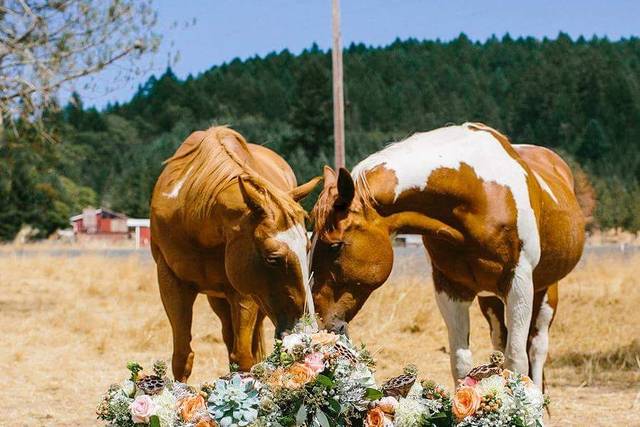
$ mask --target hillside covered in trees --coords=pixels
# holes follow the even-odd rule
[[[586,171],[597,193],[596,224],[604,228],[617,226],[632,230],[640,230],[640,38],[612,42],[602,38],[572,40],[562,33],[554,40],[493,38],[479,44],[462,35],[451,42],[404,40],[385,47],[348,46],[344,58],[348,166],[393,140],[451,123],[481,121],[503,131],[515,142],[549,146]],[[296,56],[287,51],[213,67],[200,75],[179,80],[169,68],[162,76],[150,78],[127,103],[107,106],[103,111],[84,107],[80,98],[45,117],[49,137],[37,137],[32,128],[7,129],[0,151],[0,239],[11,239],[24,223],[37,227],[43,236],[68,224],[68,217],[88,204],[108,206],[135,216],[148,216],[149,195],[163,163],[190,132],[216,124],[229,124],[253,142],[265,144],[285,156],[302,181],[320,173],[323,165],[332,163],[331,54],[314,46]]]

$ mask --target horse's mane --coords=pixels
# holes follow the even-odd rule
[[[219,194],[235,182],[240,177],[249,181],[259,189],[266,199],[272,202],[281,209],[288,223],[294,223],[298,215],[305,212],[287,193],[277,188],[261,176],[251,165],[255,161],[243,136],[239,133],[225,126],[214,126],[203,132],[197,132],[191,135],[172,157],[165,161],[169,174],[169,182],[174,185],[181,181],[181,190],[185,195],[185,205],[189,207],[188,213],[198,218],[206,218],[216,203]]]
[[[315,231],[325,233],[333,229],[333,224],[328,220],[333,211],[335,203],[338,197],[338,192],[336,184],[331,186],[325,186],[320,193],[311,213]],[[354,199],[349,209],[354,209],[371,208],[375,206],[376,202],[373,196],[366,178],[365,174],[354,177],[355,191]]]

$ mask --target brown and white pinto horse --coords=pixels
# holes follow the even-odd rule
[[[312,257],[312,268],[315,279],[313,291],[317,311],[328,329],[344,330],[373,290],[385,282],[392,268],[393,254],[390,238],[395,233],[421,234],[432,265],[437,303],[448,328],[453,378],[462,378],[473,367],[469,343],[469,307],[475,296],[480,296],[483,310],[491,324],[494,345],[505,352],[507,368],[523,373],[530,371],[537,385],[542,383],[542,369],[548,350],[548,331],[557,303],[557,282],[572,270],[580,258],[584,242],[584,218],[573,191],[572,173],[560,157],[545,148],[530,146],[512,146],[504,135],[482,124],[468,123],[417,134],[371,155],[356,166],[351,174],[342,168],[337,175],[326,167],[324,188],[314,209],[315,229]]]
[[[304,224],[305,213],[296,201],[308,194],[318,182],[319,177],[297,188],[293,171],[282,158],[267,148],[247,143],[241,135],[227,127],[214,127],[190,135],[168,161],[154,188],[151,207],[152,252],[157,265],[158,279],[161,297],[173,331],[173,373],[176,379],[183,381],[190,375],[194,356],[191,346],[192,307],[198,293],[206,294],[211,307],[221,320],[223,338],[228,350],[230,360],[246,371],[262,356],[263,347],[262,322],[265,314],[274,322],[278,334],[293,326],[303,313],[305,305],[313,307],[308,282],[307,237]]]

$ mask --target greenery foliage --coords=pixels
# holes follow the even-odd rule
[[[515,142],[549,146],[586,170],[600,200],[594,218],[600,226],[640,230],[640,149],[640,39],[634,38],[612,42],[605,38],[573,39],[562,33],[555,40],[496,38],[474,43],[463,34],[451,42],[407,40],[376,48],[354,43],[346,49],[344,57],[347,143],[347,159],[349,166],[393,140],[451,123],[479,120],[505,132]],[[26,131],[8,137],[8,143],[0,148],[0,237],[10,239],[23,223],[41,228],[43,235],[65,225],[69,214],[79,212],[83,204],[101,204],[134,216],[147,216],[150,193],[164,161],[191,132],[215,124],[228,124],[244,134],[251,142],[265,144],[287,158],[301,181],[321,173],[321,166],[332,163],[332,116],[330,54],[314,45],[297,56],[286,51],[215,66],[200,75],[179,80],[169,67],[162,76],[150,78],[127,103],[110,105],[101,111],[85,107],[77,96],[61,111],[47,114],[46,121],[59,143],[43,142]]]

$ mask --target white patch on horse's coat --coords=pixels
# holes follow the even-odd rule
[[[548,193],[548,194],[555,203],[559,203],[555,195],[551,189],[548,184],[537,172],[533,171],[533,173],[540,186],[544,191]]]
[[[164,192],[162,193],[165,197],[174,199],[178,197],[180,191],[185,182],[193,167],[190,167],[181,179],[176,182],[170,192]]]
[[[554,312],[553,308],[549,305],[547,295],[545,295],[536,319],[535,318],[536,335],[532,337],[529,352],[531,371],[531,377],[535,384],[541,387],[543,379],[543,368],[547,357],[549,345],[549,329],[553,316]]]
[[[506,367],[512,370],[523,374],[527,374],[529,369],[527,353],[527,346],[528,334],[532,315],[533,301],[533,268],[521,252],[520,258],[515,270],[511,286],[507,295],[505,307],[505,321],[508,332],[505,351]]]
[[[307,252],[307,247],[308,237],[305,229],[301,224],[297,224],[284,231],[280,232],[274,236],[275,239],[287,245],[292,252],[296,255],[301,271],[304,282],[305,300],[306,311],[313,317],[315,314],[315,310],[310,286],[309,267],[309,262]]]
[[[469,345],[470,322],[469,313],[470,301],[461,301],[453,299],[445,292],[436,292],[436,301],[447,327],[449,336],[451,369],[455,379],[463,378],[472,369],[473,365],[472,354]]]
[[[540,256],[540,247],[537,223],[530,201],[526,170],[504,148],[498,139],[487,131],[473,129],[469,123],[464,125],[440,128],[426,133],[417,133],[405,140],[392,144],[368,157],[355,166],[352,173],[357,178],[380,165],[394,172],[397,180],[395,191],[396,200],[404,191],[415,189],[424,190],[432,173],[439,168],[459,169],[463,163],[473,168],[477,176],[485,182],[494,182],[510,189],[516,204],[518,237],[523,241],[523,254],[534,268],[537,264]]]
[[[533,287],[532,274],[540,259],[540,239],[536,218],[529,195],[527,170],[509,153],[492,133],[476,125],[466,123],[459,126],[450,126],[423,133],[418,133],[403,141],[393,144],[363,160],[352,170],[356,179],[363,177],[370,170],[382,165],[395,174],[397,181],[395,192],[396,199],[407,190],[424,190],[432,173],[441,168],[459,170],[463,163],[472,168],[477,176],[485,182],[493,182],[508,188],[511,192],[516,206],[516,219],[517,233],[522,245],[511,286],[505,300],[505,317],[508,333],[505,353],[507,366],[521,373],[528,373],[528,361],[526,347],[533,303]],[[445,298],[439,295],[437,299],[449,331],[449,338],[452,349],[452,366],[456,375],[461,374],[457,353],[453,349],[457,348],[462,330],[468,331],[468,309],[463,310],[452,303],[445,303]],[[459,311],[466,311],[466,317]]]

